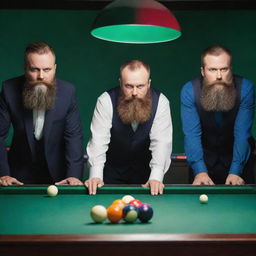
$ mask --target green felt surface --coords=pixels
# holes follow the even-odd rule
[[[151,233],[214,233],[218,234],[223,233],[256,233],[256,186],[232,187],[227,186],[213,187],[174,186],[166,187],[164,195],[158,196],[151,196],[148,189],[137,187],[105,187],[99,190],[98,194],[94,196],[88,195],[84,187],[59,187],[59,195],[52,198],[47,196],[46,191],[46,187],[0,187],[0,234],[108,234]],[[137,199],[152,205],[155,214],[149,223],[143,224],[138,221],[134,224],[128,224],[121,222],[118,224],[112,224],[107,221],[102,224],[94,224],[90,217],[90,209],[95,205],[100,204],[106,207],[110,205],[113,200],[121,198],[127,194],[131,194]],[[199,195],[204,193],[208,194],[209,201],[206,205],[199,202]]]

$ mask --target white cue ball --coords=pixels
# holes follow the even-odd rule
[[[107,216],[107,210],[104,206],[100,205],[95,205],[95,206],[91,208],[90,214],[92,219],[93,219],[93,221],[97,223],[101,223],[106,220]]]
[[[129,195],[125,195],[124,197],[123,195],[122,201],[123,201],[127,204],[131,203],[129,202],[135,199],[133,196]]]
[[[57,195],[58,193],[58,188],[54,185],[50,185],[49,187],[48,185],[47,192],[48,196],[53,197]]]
[[[205,194],[201,194],[203,195],[200,195],[199,199],[201,203],[207,203],[208,201],[208,196]]]

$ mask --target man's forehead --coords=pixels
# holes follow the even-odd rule
[[[147,70],[142,66],[143,67],[132,70],[127,67],[123,69],[123,71],[121,73],[121,78],[124,79],[146,79],[144,78],[148,79],[149,78],[149,74]]]
[[[204,63],[206,66],[209,65],[230,65],[230,63],[231,59],[229,55],[224,52],[218,55],[207,54],[204,58]]]

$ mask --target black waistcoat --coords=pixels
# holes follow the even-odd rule
[[[120,90],[119,86],[108,91],[113,105],[113,112],[111,134],[109,148],[106,154],[106,161],[104,169],[104,179],[105,183],[141,184],[148,180],[150,173],[149,163],[152,157],[149,149],[150,141],[149,135],[153,122],[157,108],[160,92],[159,92],[151,88],[152,105],[151,116],[149,120],[144,123],[139,125],[136,131],[134,132],[130,124],[124,124],[119,117],[117,110],[117,106]]]
[[[231,110],[226,112],[222,112],[222,120],[221,125],[217,125],[215,118],[215,111],[205,111],[201,104],[201,79],[203,78],[198,77],[193,80],[192,79],[192,83],[194,91],[196,107],[200,118],[202,134],[201,139],[204,156],[204,160],[208,169],[215,166],[217,162],[225,168],[229,168],[231,164],[233,152],[234,136],[234,125],[240,103],[240,96],[241,92],[242,78],[238,76],[234,76],[234,83],[236,91],[237,97],[236,95],[235,106]]]

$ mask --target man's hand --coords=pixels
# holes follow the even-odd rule
[[[200,172],[202,173],[198,173],[195,177],[193,182],[192,185],[214,185],[213,181],[211,179],[206,172]]]
[[[86,180],[84,184],[88,189],[89,190],[89,194],[91,195],[95,195],[97,191],[97,188],[99,188],[103,186],[104,185],[104,181],[103,183],[102,179],[98,178],[92,178],[87,180]]]
[[[228,185],[241,185],[245,184],[244,180],[239,176],[234,174],[229,174],[227,177],[225,184]]]
[[[164,194],[163,193],[164,184],[162,182],[155,180],[148,180],[146,184],[142,184],[142,187],[150,187],[151,196],[152,195]]]
[[[19,185],[23,185],[25,184],[21,182],[14,178],[10,176],[4,176],[0,177],[0,185],[5,186],[9,186],[15,184]]]
[[[65,179],[55,183],[55,185],[74,185],[72,186],[79,185],[83,185],[83,183],[78,179],[74,177],[69,177]]]

